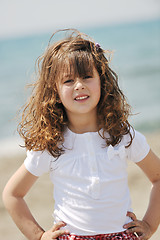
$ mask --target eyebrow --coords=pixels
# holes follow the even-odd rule
[[[74,75],[68,74],[64,74],[63,77],[67,78],[72,76]]]
[[[74,74],[70,73],[72,74],[65,73],[67,74],[64,73],[61,78],[62,79],[70,79],[74,78],[76,74]],[[93,75],[93,73],[94,75],[93,70],[89,70],[85,72],[86,73],[81,75]]]
[[[69,79],[73,78],[73,75],[63,75],[62,77],[62,81],[64,79]]]

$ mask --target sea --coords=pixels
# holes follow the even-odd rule
[[[132,107],[132,114],[129,119],[134,128],[142,132],[151,132],[160,130],[160,19],[159,19],[149,21],[108,25],[102,25],[94,27],[79,28],[79,30],[91,36],[95,41],[99,43],[102,48],[111,52],[110,64],[112,69],[116,72],[119,77],[119,84],[122,90],[125,94],[129,103]],[[35,60],[43,53],[47,46],[52,32],[47,33],[35,34],[22,37],[4,39],[0,39],[0,142],[2,147],[4,142],[9,142],[11,147],[13,141],[11,141],[19,136],[16,131],[18,122],[17,118],[17,114],[29,95],[31,90],[27,90],[26,85],[35,81]]]

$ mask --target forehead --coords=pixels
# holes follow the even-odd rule
[[[90,53],[83,51],[74,51],[76,52],[72,52],[67,55],[62,57],[59,62],[59,78],[61,79],[67,76],[78,77],[82,77],[89,73],[92,74],[93,72],[94,65],[94,61],[92,56],[91,53]]]

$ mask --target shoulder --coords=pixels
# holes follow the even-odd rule
[[[150,147],[147,142],[146,138],[143,134],[138,131],[137,131],[134,129],[133,128],[130,132],[130,135],[131,133],[133,139],[131,145],[128,147],[126,147],[127,154],[128,155],[128,159],[134,162],[138,162],[144,159],[149,152],[150,148]],[[122,140],[123,144],[126,146],[129,144],[130,138],[129,134],[126,135],[125,134]]]
[[[45,150],[43,151],[36,151],[30,150],[32,151],[27,151],[27,156],[24,162],[24,164],[27,170],[31,173],[36,176],[40,176],[45,173],[50,171],[50,163],[53,157]]]

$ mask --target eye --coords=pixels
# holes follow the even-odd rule
[[[92,76],[91,75],[87,75],[83,78],[86,79],[92,78]]]
[[[74,82],[74,80],[72,79],[67,79],[69,80],[65,80],[64,83],[65,84]]]

